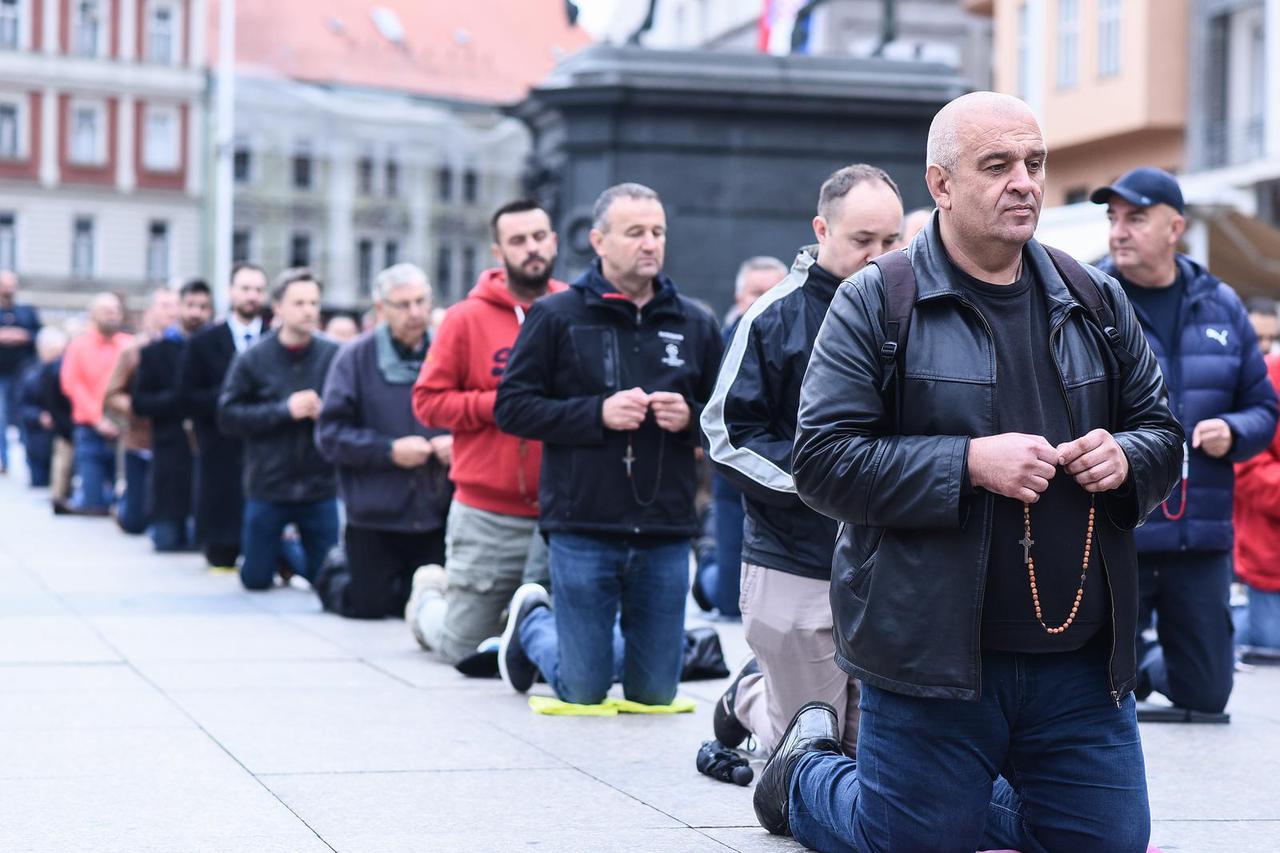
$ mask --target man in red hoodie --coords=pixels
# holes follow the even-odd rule
[[[566,285],[551,278],[558,244],[548,214],[534,200],[522,199],[505,204],[492,216],[493,256],[502,266],[484,271],[467,299],[449,309],[436,335],[413,390],[414,413],[424,425],[446,429],[453,434],[451,478],[456,489],[446,523],[446,567],[424,566],[415,573],[412,595],[405,614],[419,643],[452,664],[472,654],[483,640],[501,633],[501,614],[522,582],[547,580],[546,547],[537,530],[541,445],[500,432],[493,417],[496,391],[528,307],[538,297],[565,289]]]

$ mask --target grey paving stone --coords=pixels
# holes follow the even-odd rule
[[[143,661],[134,664],[139,671],[164,691],[201,690],[286,689],[322,689],[364,691],[398,686],[400,682],[394,677],[367,663],[351,660],[287,660],[247,661]]]
[[[1280,849],[1280,816],[1268,821],[1181,821],[1173,820],[1153,822],[1152,843],[1165,853],[1239,853],[1243,851],[1255,851],[1263,853]]]
[[[338,659],[351,657],[348,653],[323,638],[288,624],[270,613],[243,614],[166,616],[114,616],[90,617],[90,621],[114,647],[131,660],[143,661],[150,660],[257,660]]]
[[[157,728],[75,729],[59,730],[54,737],[46,730],[25,731],[22,737],[0,736],[0,779],[77,778],[121,778],[154,779],[162,777],[190,777],[208,781],[246,778],[242,768],[204,732],[191,728]]]
[[[158,691],[148,689],[116,690],[92,692],[70,691],[35,691],[22,694],[6,691],[0,693],[0,732],[16,732],[38,730],[47,732],[65,729],[108,729],[132,727],[190,727],[195,724]]]
[[[0,663],[81,662],[112,662],[121,660],[121,656],[89,626],[76,620],[65,608],[62,613],[43,616],[6,616],[0,619]]]
[[[805,850],[803,846],[789,838],[772,835],[757,825],[743,827],[711,828],[702,830],[705,834],[731,849],[740,853],[788,853]]]
[[[38,664],[0,664],[0,684],[5,692],[16,694],[49,691],[75,691],[87,697],[93,697],[104,691],[135,690],[151,691],[151,685],[129,664],[119,661],[94,664],[60,663]]]

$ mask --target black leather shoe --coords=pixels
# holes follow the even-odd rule
[[[836,712],[832,706],[824,702],[814,701],[806,704],[797,711],[777,747],[766,764],[754,790],[753,805],[758,821],[768,832],[778,835],[791,835],[788,812],[790,784],[797,763],[802,756],[810,752],[827,752],[840,754],[840,734]]]
[[[735,712],[736,694],[742,679],[746,676],[760,672],[757,659],[753,656],[741,669],[718,701],[713,712],[713,730],[716,738],[724,747],[737,748],[751,733],[738,719]]]

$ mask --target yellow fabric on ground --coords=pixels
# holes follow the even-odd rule
[[[532,711],[539,714],[565,716],[615,716],[620,713],[635,714],[671,714],[692,712],[696,706],[695,701],[685,698],[676,698],[670,705],[647,705],[622,699],[610,698],[601,704],[585,705],[565,702],[554,697],[540,696],[530,696],[528,701]]]

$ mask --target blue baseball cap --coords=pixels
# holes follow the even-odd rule
[[[1140,167],[1125,173],[1113,184],[1094,190],[1089,199],[1096,204],[1106,204],[1114,194],[1139,207],[1146,207],[1162,203],[1171,206],[1180,214],[1185,213],[1185,204],[1180,187],[1175,177],[1167,171],[1152,167]]]

